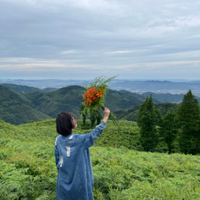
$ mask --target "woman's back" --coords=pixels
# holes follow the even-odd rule
[[[100,136],[106,126],[106,122],[109,116],[110,110],[105,107],[103,121],[97,126],[91,132],[84,135],[73,134],[72,129],[76,127],[77,125],[75,118],[72,114],[65,112],[60,113],[57,118],[56,121],[57,132],[60,134],[56,139],[55,146],[55,160],[58,171],[57,183],[56,188],[56,200],[93,200],[93,189],[94,181],[92,169],[91,159],[89,149],[94,143],[96,138]]]
[[[85,135],[73,134],[66,136],[61,136],[63,135],[58,136],[56,140],[55,149],[56,165],[59,171],[57,181],[57,200],[87,200],[93,200],[92,190],[94,183],[91,160],[90,156],[89,147],[93,145],[96,138],[99,137],[103,130],[106,126],[106,123],[102,121],[100,125],[96,127],[93,131]]]

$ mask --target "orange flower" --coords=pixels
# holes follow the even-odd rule
[[[83,97],[85,100],[85,106],[91,105],[96,103],[103,95],[102,96],[103,90],[103,89],[102,87],[100,91],[99,91],[95,89],[95,87],[88,89],[87,91],[83,96]]]
[[[102,94],[101,93],[97,93],[97,97],[102,97]]]

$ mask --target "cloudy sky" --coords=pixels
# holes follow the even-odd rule
[[[142,0],[140,1],[132,0],[60,0],[0,0],[0,79],[41,79],[45,78],[62,79],[89,79],[103,75],[110,77],[118,74],[120,79],[200,79],[200,0],[166,0],[162,1],[158,0]]]

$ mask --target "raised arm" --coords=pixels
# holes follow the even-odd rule
[[[94,144],[96,138],[98,138],[100,136],[104,129],[107,125],[106,123],[108,119],[110,112],[111,111],[107,108],[105,108],[103,112],[104,113],[104,117],[101,123],[92,130],[94,131],[91,131],[91,132],[84,135],[82,135],[81,134],[80,139],[83,144],[83,146],[85,149],[88,148]]]

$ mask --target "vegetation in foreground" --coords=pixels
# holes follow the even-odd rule
[[[185,199],[192,200],[200,199],[200,164],[199,155],[194,156],[175,153],[170,155],[156,152],[152,153],[148,152],[141,152],[142,148],[139,142],[139,129],[136,122],[120,121],[121,130],[113,126],[112,122],[108,121],[108,126],[100,138],[96,139],[96,144],[90,149],[91,153],[94,175],[95,179],[94,194],[94,199],[124,200],[137,199],[144,199],[149,200],[154,199],[158,200]],[[17,199],[31,200],[32,199],[47,199],[51,200],[55,199],[55,193],[57,173],[54,161],[54,144],[57,134],[55,128],[55,120],[51,120],[39,121],[16,126],[0,121],[0,199],[4,200]],[[90,131],[90,129],[81,129],[81,121],[78,121],[78,126],[74,132],[84,134]],[[160,152],[168,146],[162,142],[157,148]]]

